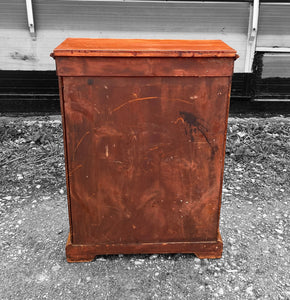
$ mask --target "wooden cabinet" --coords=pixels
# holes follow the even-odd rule
[[[219,232],[219,215],[220,211],[226,135],[231,79],[236,52],[221,41],[74,39],[67,39],[53,51],[56,62],[60,91],[64,134],[70,230],[66,251],[68,261],[90,261],[97,255],[124,253],[194,253],[201,258],[216,258],[222,255],[222,242]]]

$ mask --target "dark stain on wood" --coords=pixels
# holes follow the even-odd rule
[[[200,132],[206,141],[209,146],[210,146],[212,155],[211,159],[213,159],[213,157],[217,151],[218,147],[212,144],[208,138],[207,135],[208,130],[205,123],[202,119],[195,117],[193,113],[181,111],[179,113],[181,117],[187,125],[185,128],[185,133],[190,136],[191,142],[195,142],[195,136],[197,132]]]
[[[202,120],[195,117],[192,113],[183,111],[180,111],[179,113],[180,115],[187,124],[189,127],[189,134],[192,142],[193,140],[194,142],[194,134],[198,131],[202,134],[209,145],[211,146],[211,144],[206,135],[207,129],[202,123]],[[186,133],[187,135],[187,131],[186,129]]]

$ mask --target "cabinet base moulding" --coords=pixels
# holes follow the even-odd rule
[[[66,246],[66,257],[68,262],[86,262],[93,261],[96,256],[101,255],[124,254],[150,254],[157,253],[161,254],[178,253],[192,253],[201,259],[210,259],[221,258],[223,249],[223,243],[219,231],[217,241],[182,242],[146,243],[110,244],[83,245],[79,244],[73,244],[71,241],[71,236],[69,234]]]

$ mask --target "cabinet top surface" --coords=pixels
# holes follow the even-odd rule
[[[78,56],[101,57],[180,57],[236,57],[236,51],[220,40],[164,40],[142,39],[98,39],[76,38],[68,38],[56,48],[52,54],[53,57],[66,56]]]

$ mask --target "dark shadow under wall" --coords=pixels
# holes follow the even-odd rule
[[[58,91],[58,83],[55,71],[8,71],[0,70],[0,114],[60,114],[60,109]],[[231,94],[230,114],[237,114],[274,113],[281,114],[290,113],[290,84],[287,84],[289,79],[277,78],[273,78],[261,79],[262,55],[258,54],[255,59],[254,73],[235,73],[233,76]],[[261,99],[264,97],[266,99],[275,97],[278,100],[272,101],[253,101],[253,99]]]

